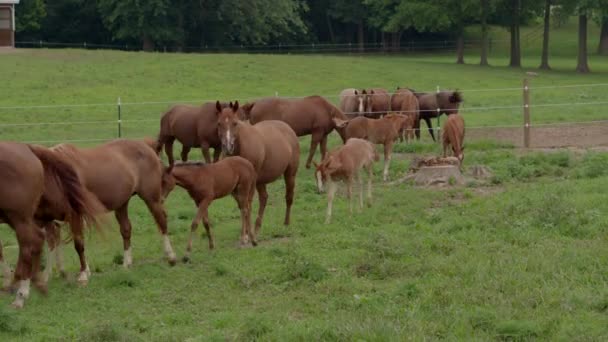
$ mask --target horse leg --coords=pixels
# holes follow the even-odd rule
[[[191,149],[190,147],[183,145],[182,148],[181,154],[181,158],[182,162],[184,162],[188,161],[188,155]]]
[[[221,147],[215,147],[214,150],[213,161],[214,163],[218,161],[220,158],[222,150]]]
[[[22,308],[26,300],[29,296],[30,288],[30,283],[34,273],[38,272],[38,267],[40,263],[40,255],[43,243],[43,239],[40,235],[41,231],[39,230],[31,219],[20,219],[16,220],[12,220],[16,233],[19,246],[19,255],[16,270],[14,276],[14,282],[18,283],[16,297],[12,305],[14,308]]]
[[[146,204],[149,210],[152,214],[162,235],[162,239],[163,243],[164,251],[170,265],[173,266],[176,264],[176,257],[169,239],[168,233],[167,220],[167,216],[163,206],[161,202],[160,195],[157,200],[151,200],[147,198],[142,198]]]
[[[60,244],[60,229],[59,225],[54,222],[49,222],[44,224],[45,236],[48,248],[47,251],[46,266],[43,273],[43,281],[46,282],[49,280],[53,270],[54,264],[57,260],[57,250]],[[57,267],[59,267],[59,263],[57,263]]]
[[[266,184],[257,184],[256,186],[258,194],[259,201],[259,205],[258,214],[255,225],[255,233],[256,237],[258,235],[261,228],[263,218],[265,209],[267,203],[268,195],[266,188]]]
[[[84,239],[82,223],[80,221],[71,225],[72,234],[74,242],[74,246],[78,254],[80,262],[80,271],[77,280],[80,285],[85,286],[88,282],[88,278],[91,273],[88,264],[86,260],[84,249]]]
[[[248,202],[249,194],[249,189],[248,184],[239,184],[237,188],[233,194],[233,196],[237,202],[240,211],[241,219],[240,247],[245,247],[248,243],[251,236],[251,241],[253,246],[257,245],[254,235],[250,234],[250,229],[248,221],[250,220],[250,213],[249,215],[250,208]]]
[[[361,174],[361,170],[357,170],[357,178],[359,186],[359,210],[360,212],[363,207],[363,201],[364,193],[363,195],[364,189],[364,187],[363,178]]]
[[[352,188],[353,186],[353,177],[351,174],[346,181],[347,185],[347,198],[349,202],[349,211],[351,217],[353,213]]]
[[[424,118],[424,119],[427,125],[428,130],[434,142],[435,141],[436,141],[433,129],[432,124],[431,118],[427,117]]]
[[[421,118],[419,117],[415,120],[414,121],[414,134],[417,140],[420,140],[420,134]]]
[[[208,205],[211,204],[209,200],[205,199],[199,203],[196,215],[191,224],[191,228],[189,238],[186,249],[186,253],[183,259],[184,262],[188,262],[190,260],[190,256],[192,249],[193,238],[195,234],[198,227],[199,223],[205,214],[207,210]],[[208,230],[209,242],[209,249],[213,249],[213,241],[209,231]]]
[[[329,224],[331,222],[332,210],[333,201],[335,197],[335,194],[337,190],[337,183],[332,181],[331,178],[328,178],[328,204],[326,216],[325,224]]]
[[[119,224],[120,228],[121,235],[123,239],[123,248],[124,252],[123,261],[123,267],[127,269],[132,265],[131,237],[131,232],[132,228],[131,223],[128,216],[128,202],[121,207],[115,210],[115,216]]]
[[[321,156],[321,160],[323,160],[323,159],[327,153],[327,147],[328,135],[325,135],[322,139],[320,143]]]
[[[293,203],[295,190],[295,175],[289,167],[284,176],[285,183],[286,187],[286,193],[285,197],[286,203],[286,209],[284,225],[287,226],[290,224],[290,216],[291,208]]]
[[[310,149],[306,164],[306,168],[310,170],[311,163],[313,158],[316,151],[317,145],[321,142],[323,138],[322,135],[315,131],[311,136],[311,142]]]
[[[371,162],[368,166],[367,164],[368,178],[368,192],[367,196],[368,200],[368,207],[371,207],[372,203],[372,187],[373,169],[373,165]]]
[[[203,156],[206,163],[209,164],[211,163],[211,160],[209,152],[209,145],[205,143],[202,143],[200,144]]]
[[[245,217],[246,222],[248,235],[251,242],[253,246],[257,246],[257,238],[255,232],[252,228],[251,223],[251,217],[252,209],[253,197],[255,193],[255,180],[252,180],[246,195],[246,204],[248,209],[246,219]]]
[[[4,259],[3,252],[2,244],[0,241],[0,266],[3,276],[3,289],[7,291],[10,287],[12,276],[12,272],[10,268]]]
[[[173,149],[173,145],[175,140],[175,137],[167,137],[165,141],[165,152],[167,156],[168,160],[170,166],[174,165]]]
[[[389,169],[390,163],[392,156],[392,147],[393,143],[394,142],[390,141],[384,145],[384,162],[383,179],[385,182],[388,181]]]

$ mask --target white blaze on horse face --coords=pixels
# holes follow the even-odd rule
[[[316,172],[316,177],[318,189],[319,192],[323,192],[323,184],[322,175],[320,170],[319,170],[317,171]]]
[[[358,112],[361,113],[365,112],[364,111],[364,104],[363,97],[359,97],[358,99],[359,103],[359,108]]]

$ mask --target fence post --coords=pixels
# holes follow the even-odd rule
[[[117,105],[118,115],[118,138],[121,138],[122,136],[122,128],[121,109],[121,99],[122,98],[118,97]]]
[[[436,141],[439,143],[441,141],[440,137],[440,133],[441,129],[440,122],[441,108],[437,107],[436,112],[437,110],[437,128],[436,133],[437,131],[437,137]],[[438,96],[440,92],[440,88],[437,84],[436,89],[436,93]]]
[[[275,97],[279,97],[279,95],[278,91],[275,91]]]
[[[529,80],[526,78],[524,78],[523,85],[523,94],[524,126],[524,148],[530,148],[530,99]]]

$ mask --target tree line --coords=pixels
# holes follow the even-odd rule
[[[520,26],[538,17],[544,17],[543,47],[540,68],[549,69],[549,22],[578,15],[579,27],[578,72],[588,72],[587,29],[589,19],[601,24],[601,35],[598,50],[600,54],[608,55],[608,0],[247,0],[51,0],[24,0],[17,7],[17,40],[41,40],[59,42],[87,42],[95,44],[123,44],[140,45],[144,51],[151,51],[160,46],[170,46],[181,52],[186,47],[204,47],[228,45],[264,45],[326,43],[354,43],[359,50],[364,51],[367,44],[377,44],[385,49],[400,50],[403,39],[456,40],[457,63],[464,63],[465,42],[464,38],[465,26],[479,25],[481,32],[480,65],[488,65],[489,40],[488,25],[501,25],[510,31],[510,66],[517,67],[521,66]]]

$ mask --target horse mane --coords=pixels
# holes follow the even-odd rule
[[[460,103],[464,100],[463,99],[461,92],[459,90],[455,90],[449,97],[449,101],[452,103]]]

